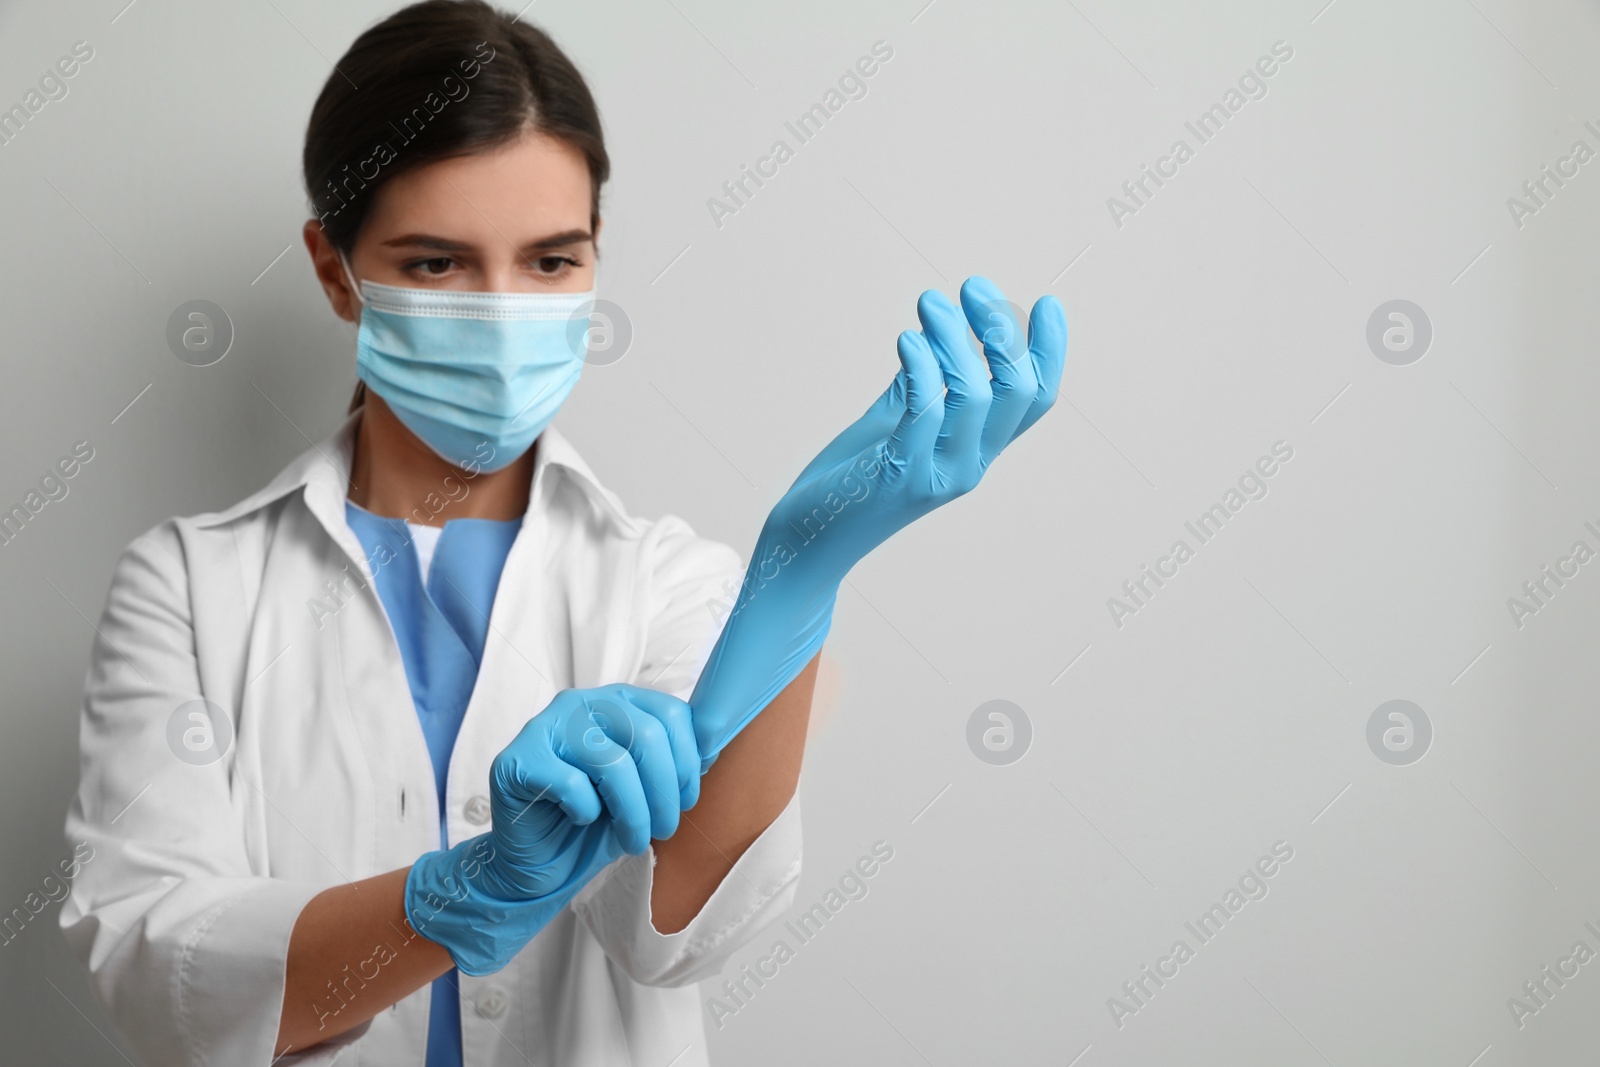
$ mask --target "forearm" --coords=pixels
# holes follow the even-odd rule
[[[292,930],[288,952],[285,993],[275,1054],[304,1049],[351,1029],[448,971],[453,962],[446,948],[415,933],[404,911],[404,894],[409,868],[400,869],[323,891],[306,904]]]
[[[651,897],[652,924],[661,934],[684,930],[746,850],[784,810],[797,789],[818,666],[815,656],[791,683],[730,742],[702,780],[700,802],[684,814],[676,835],[653,844],[656,855]]]
[[[719,756],[725,746],[778,699],[818,656],[829,631],[839,584],[847,567],[825,550],[826,537],[803,542],[789,525],[769,517],[751,554],[751,561],[728,617],[689,699],[703,767]]]

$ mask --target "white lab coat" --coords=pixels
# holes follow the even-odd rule
[[[406,866],[441,843],[434,777],[397,645],[344,509],[357,415],[255,494],[226,511],[166,521],[133,541],[118,562],[88,672],[81,724],[81,786],[65,821],[68,840],[93,845],[61,913],[61,924],[115,1025],[154,1065],[269,1065],[282,1006],[288,938],[300,909],[323,888]],[[560,689],[623,681],[688,695],[716,636],[729,582],[743,577],[738,555],[671,516],[652,522],[630,517],[559,434],[547,429],[539,441],[528,509],[502,574],[480,672],[448,767],[448,845],[486,830],[489,762]],[[792,904],[802,858],[798,801],[793,801],[746,852],[687,929],[664,936],[649,921],[653,851],[611,864],[499,974],[460,978],[465,1065],[705,1065],[702,1011],[694,985]],[[352,1032],[278,1064],[423,1065],[430,990],[425,987]],[[235,734],[224,757],[203,766],[177,758],[168,725],[176,708],[201,696],[221,707]]]

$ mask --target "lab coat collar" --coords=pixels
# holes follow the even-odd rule
[[[342,511],[352,467],[357,429],[363,409],[357,409],[328,437],[308,449],[286,466],[269,484],[224,511],[196,516],[193,521],[199,527],[219,526],[255,512],[292,493],[304,488],[308,507],[333,531],[344,526]],[[558,475],[565,476],[600,514],[624,525],[631,521],[617,496],[604,487],[570,442],[552,427],[547,427],[537,440],[535,464],[530,485],[528,509],[523,522],[534,509],[545,483]],[[557,475],[546,473],[554,468]]]

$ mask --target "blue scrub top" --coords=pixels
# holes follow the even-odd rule
[[[376,589],[395,633],[410,688],[432,762],[438,799],[441,846],[447,841],[445,825],[445,788],[450,755],[476,681],[497,586],[522,520],[456,519],[446,521],[434,550],[425,584],[415,546],[405,520],[375,515],[346,500],[346,519],[374,564]],[[426,1067],[463,1067],[458,973],[454,968],[433,982],[427,1045]]]

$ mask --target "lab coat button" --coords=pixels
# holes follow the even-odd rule
[[[466,802],[463,809],[463,814],[468,821],[475,825],[483,825],[489,821],[491,812],[490,803],[487,797],[480,795],[475,795]]]
[[[488,1019],[495,1019],[503,1015],[508,1005],[507,996],[501,988],[494,986],[489,986],[476,998],[475,1009],[479,1016]]]

